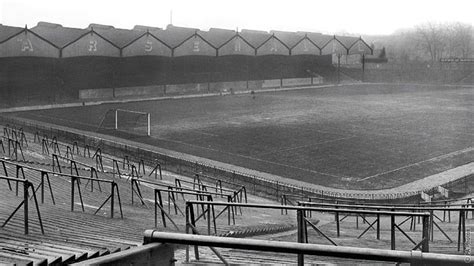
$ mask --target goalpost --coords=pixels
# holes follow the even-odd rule
[[[121,109],[109,109],[105,114],[99,126],[98,130],[112,130],[124,132],[144,136],[151,136],[151,130],[150,113],[144,112]]]

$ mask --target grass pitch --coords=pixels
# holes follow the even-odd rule
[[[19,116],[86,130],[96,130],[104,113],[112,107],[151,113],[152,137],[140,137],[135,140],[161,147],[308,182],[332,187],[358,189],[377,189],[394,187],[474,161],[474,88],[418,85],[368,85],[367,84],[256,94],[255,98],[250,95],[234,95],[114,104],[25,112],[14,114]]]

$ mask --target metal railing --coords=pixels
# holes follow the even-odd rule
[[[20,203],[4,222],[1,227],[5,227],[22,206],[24,210],[23,220],[24,228],[24,234],[29,235],[29,201],[30,199],[29,194],[29,190],[31,187],[31,192],[34,199],[37,215],[41,230],[41,233],[44,234],[44,230],[42,221],[39,207],[36,195],[33,184],[29,181],[25,179],[6,177],[8,176],[0,176],[0,179],[7,180],[10,190],[12,190],[10,185],[10,181],[23,184],[23,199]]]
[[[81,190],[80,184],[79,184],[81,180],[86,180],[89,182],[98,182],[111,185],[111,187],[109,196],[106,199],[97,209],[94,214],[97,214],[100,209],[110,200],[110,215],[112,219],[114,216],[115,198],[117,197],[121,218],[123,218],[122,206],[120,196],[119,190],[118,186],[116,182],[112,180],[101,179],[74,175],[40,169],[35,168],[27,165],[23,165],[18,163],[11,162],[5,159],[0,158],[0,162],[3,166],[5,173],[8,173],[5,165],[8,164],[12,165],[16,167],[16,178],[26,180],[24,169],[27,169],[40,174],[41,181],[38,185],[36,189],[34,189],[35,193],[41,186],[41,197],[43,202],[44,197],[44,193],[45,177],[48,182],[50,193],[54,203],[54,198],[50,180],[50,177],[58,178],[63,180],[70,179],[69,181],[71,184],[71,195],[70,193],[71,201],[71,211],[74,211],[75,190],[77,186],[78,194],[83,212],[84,210],[84,205]],[[18,185],[17,188],[18,191]]]
[[[253,188],[255,194],[257,190],[266,195],[273,196],[278,194],[289,193],[317,196],[335,199],[348,199],[374,201],[388,201],[396,199],[419,198],[420,191],[410,191],[395,193],[380,194],[368,192],[343,192],[330,189],[314,189],[310,187],[298,186],[265,178],[254,174],[235,171],[231,169],[220,167],[204,162],[193,161],[187,158],[173,155],[158,153],[150,150],[133,147],[128,145],[101,138],[83,134],[78,134],[55,128],[52,128],[30,123],[16,119],[2,117],[2,120],[10,124],[17,124],[24,128],[32,130],[47,132],[51,135],[61,136],[72,141],[83,138],[85,146],[92,146],[86,143],[98,143],[98,146],[111,148],[111,152],[129,156],[133,156],[139,160],[143,160],[143,158],[154,158],[154,161],[161,160],[161,165],[167,170],[186,174],[193,175],[201,169],[207,172],[213,172],[222,179],[233,179],[238,177],[239,181],[245,183],[248,189]],[[183,172],[183,168],[190,170]],[[174,165],[176,169],[170,167]]]
[[[213,222],[215,232],[216,220],[223,212],[228,211],[228,220],[230,225],[230,217],[233,216],[233,211],[234,207],[247,208],[272,209],[277,210],[292,210],[297,212],[297,229],[298,227],[297,237],[299,243],[308,243],[308,225],[332,244],[337,246],[337,243],[325,234],[312,223],[305,215],[310,212],[317,212],[334,213],[337,219],[342,214],[346,214],[350,213],[359,215],[386,216],[390,216],[390,237],[391,249],[395,251],[396,237],[395,233],[398,230],[414,244],[413,250],[420,249],[425,252],[429,252],[429,222],[430,214],[426,212],[422,213],[384,211],[364,210],[359,210],[339,208],[306,207],[302,206],[288,206],[264,204],[250,204],[227,202],[195,201],[186,201],[186,233],[201,234],[197,228],[196,223],[207,214],[207,231],[210,236],[211,232],[211,211],[213,214]],[[396,224],[396,217],[408,217],[414,216],[422,218],[422,232],[421,241],[417,243],[406,234],[400,227],[402,223]],[[197,209],[207,207],[200,216],[196,217],[194,210],[195,205]],[[223,206],[224,208],[218,215],[214,215],[214,206]],[[195,246],[195,257],[199,260],[199,251]],[[189,247],[186,250],[186,261],[189,262]],[[337,237],[340,237],[340,229],[337,225]],[[225,262],[217,251],[213,250],[214,253]],[[305,260],[302,257],[298,259]]]
[[[371,261],[403,263],[409,263],[412,265],[441,265],[445,266],[452,265],[472,265],[474,261],[474,257],[469,255],[452,255],[433,253],[428,253],[414,250],[410,251],[384,250],[368,248],[348,247],[301,243],[235,238],[223,237],[160,232],[156,230],[148,230],[144,232],[144,244],[155,243],[163,243],[189,245],[214,247],[261,251],[266,252],[274,252],[307,255],[325,256],[337,258]],[[298,257],[298,265],[304,265],[304,260]],[[230,263],[225,261],[226,266]]]
[[[434,233],[435,227],[450,243],[454,242],[435,220],[442,222],[446,222],[446,212],[448,215],[448,221],[451,222],[451,212],[458,212],[457,243],[457,250],[461,251],[461,244],[465,249],[466,245],[467,234],[466,227],[466,219],[470,211],[473,218],[474,215],[473,203],[442,206],[418,206],[414,207],[410,206],[385,206],[381,205],[377,206],[373,205],[359,205],[328,203],[306,202],[298,202],[298,206],[318,207],[327,208],[339,208],[372,210],[399,211],[404,211],[413,213],[428,212],[430,216],[429,220],[430,240],[434,242]],[[411,219],[410,230],[415,230],[416,224],[416,216],[406,218],[405,222]],[[367,229],[364,233],[369,230],[374,223],[380,224],[380,217],[377,218]],[[439,218],[436,214],[435,211],[443,212],[443,219]],[[335,221],[338,227],[340,220],[336,217]],[[360,216],[364,222],[368,223],[365,217]],[[379,239],[379,232],[377,227],[377,239]]]

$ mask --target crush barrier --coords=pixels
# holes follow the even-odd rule
[[[192,156],[181,155],[176,153],[164,153],[132,146],[118,142],[95,136],[72,132],[65,130],[32,123],[12,118],[0,117],[0,121],[6,124],[17,125],[17,127],[33,132],[37,132],[58,138],[71,143],[77,142],[85,146],[102,148],[107,150],[110,155],[118,157],[133,156],[135,161],[143,160],[148,165],[156,165],[158,162],[164,170],[192,177],[197,173],[206,175],[233,182],[238,182],[247,188],[247,190],[253,194],[273,198],[279,200],[282,194],[286,194],[306,196],[316,196],[334,199],[346,199],[387,202],[395,200],[415,201],[419,202],[421,190],[409,191],[394,193],[350,192],[344,192],[328,188],[322,189],[317,189],[306,186],[300,186],[273,180],[256,175],[255,171],[251,170],[244,172],[211,164],[203,161],[191,160]],[[456,182],[460,182],[474,178],[474,174],[457,179]]]

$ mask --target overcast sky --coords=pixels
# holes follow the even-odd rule
[[[284,1],[278,0],[196,0],[192,1],[176,0],[137,0],[123,1],[101,0],[79,0],[75,1],[57,0],[0,0],[0,23],[5,25],[34,27],[39,21],[53,22],[68,27],[86,28],[90,23],[112,25],[118,28],[132,29],[134,25],[144,25],[165,28],[170,22],[171,9],[173,25],[207,30],[212,27],[231,29],[279,30],[292,31],[312,31],[332,34],[344,32],[359,34],[390,34],[401,28],[410,28],[415,25],[429,21],[434,22],[451,22],[458,21],[474,25],[474,0],[393,0],[389,1],[375,0],[288,0]]]

